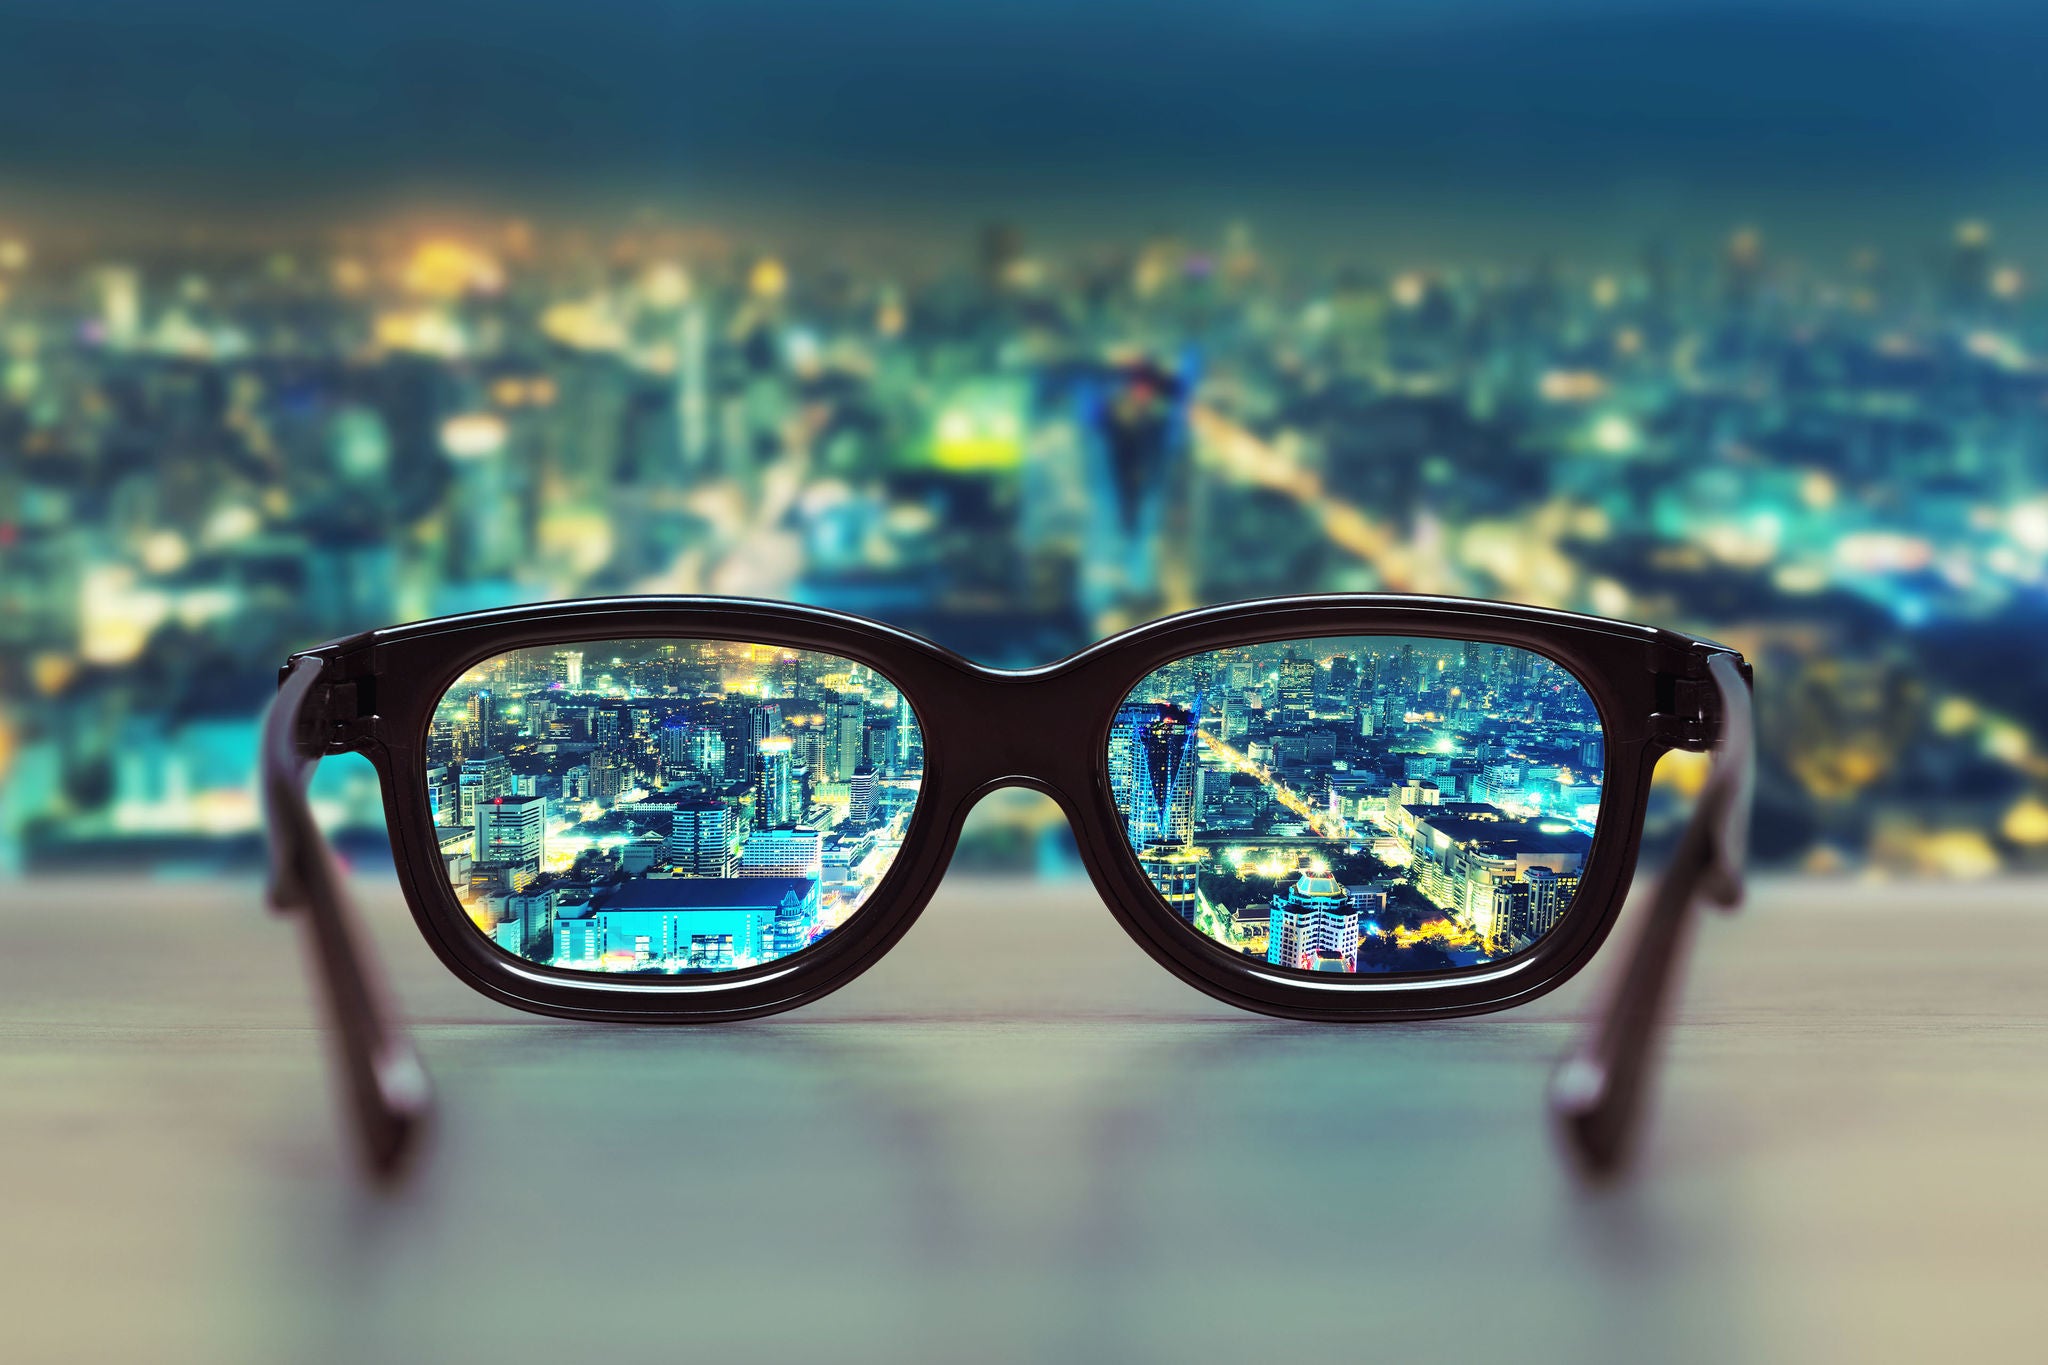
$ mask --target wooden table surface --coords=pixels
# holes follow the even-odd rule
[[[524,1017],[471,994],[429,957],[387,882],[364,892],[443,1102],[436,1144],[400,1193],[365,1189],[338,1134],[293,925],[267,917],[249,883],[45,880],[0,885],[0,1142],[7,1178],[0,1242],[0,1359],[9,1362],[702,1361],[2043,1360],[2048,1338],[2048,885],[1766,881],[1743,916],[1703,924],[1654,1128],[1632,1183],[1589,1193],[1559,1164],[1543,1117],[1542,1087],[1589,995],[1577,985],[1513,1015],[1441,1024],[1338,1029],[1265,1021],[1210,1003],[1151,964],[1080,884],[956,880],[885,963],[830,1000],[780,1019],[708,1029],[612,1028]]]

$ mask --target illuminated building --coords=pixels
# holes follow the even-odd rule
[[[787,827],[797,824],[804,814],[802,786],[793,752],[793,740],[785,735],[771,735],[758,741],[755,791],[761,823],[767,827]]]
[[[663,777],[673,780],[698,769],[695,760],[693,727],[681,717],[671,717],[663,722],[658,732]]]
[[[663,878],[627,880],[602,889],[586,906],[557,911],[557,965],[588,964],[601,958],[642,970],[683,971],[720,961],[728,967],[741,961],[767,961],[804,947],[818,921],[819,889],[816,879],[765,876],[752,878]]]
[[[864,698],[855,697],[832,702],[827,709],[826,761],[823,766],[830,780],[837,782],[848,780],[864,760],[866,705]]]
[[[1272,964],[1311,970],[1319,969],[1321,953],[1334,956],[1345,972],[1357,971],[1359,932],[1358,910],[1351,905],[1346,888],[1330,877],[1306,872],[1284,893],[1275,896],[1269,914],[1267,960]]]
[[[601,749],[592,753],[589,762],[589,798],[604,806],[615,802],[625,786],[627,776],[616,756],[610,752]]]
[[[462,763],[458,784],[458,816],[462,825],[473,830],[477,828],[479,806],[506,795],[510,790],[510,766],[501,754],[480,753]]]
[[[1576,878],[1591,843],[1591,836],[1559,820],[1517,818],[1489,804],[1472,801],[1399,806],[1394,831],[1404,840],[1416,886],[1432,902],[1446,909],[1491,917],[1495,883],[1525,878],[1533,867]]]
[[[743,878],[778,877],[821,877],[823,835],[815,829],[778,827],[756,830],[748,836],[740,855],[737,875]]]
[[[1198,862],[1184,846],[1173,844],[1153,844],[1138,852],[1139,863],[1170,910],[1184,922],[1194,923],[1198,908]]]
[[[459,824],[459,793],[454,774],[449,764],[433,764],[427,769],[426,782],[429,807],[437,826]]]
[[[849,780],[848,824],[855,829],[864,829],[874,817],[878,783],[872,767],[863,761],[855,770]]]
[[[1185,721],[1152,705],[1126,706],[1119,711],[1111,733],[1109,763],[1112,790],[1126,823],[1126,833],[1134,849],[1157,843],[1185,843],[1192,838],[1201,777],[1199,754],[1199,699],[1194,715]]]
[[[1529,921],[1530,886],[1521,880],[1492,881],[1490,889],[1490,902],[1483,917],[1475,915],[1474,919],[1481,927],[1480,931],[1491,952],[1500,953],[1510,950],[1515,944],[1517,926],[1526,926]]]
[[[1547,867],[1531,867],[1523,875],[1528,891],[1526,903],[1527,923],[1516,926],[1519,935],[1531,940],[1538,939],[1549,933],[1568,910],[1577,888],[1579,879],[1576,874],[1555,871]]]
[[[545,833],[547,802],[542,796],[494,796],[478,803],[477,861],[501,864],[510,869],[513,889],[522,889],[540,873],[545,857]]]
[[[493,695],[489,688],[480,688],[471,695],[469,706],[470,743],[475,749],[488,752],[498,749],[496,719]]]
[[[538,952],[544,956],[551,955],[551,950],[557,899],[557,892],[551,887],[538,886],[511,893],[503,902],[503,916],[493,933],[494,940],[509,951],[523,956]]]
[[[1289,655],[1280,665],[1278,689],[1279,709],[1286,718],[1297,721],[1307,719],[1314,709],[1316,667],[1314,661]]]
[[[707,726],[694,728],[691,735],[690,762],[696,771],[711,776],[724,776],[726,769],[726,738],[718,729]]]
[[[667,851],[670,865],[680,875],[696,877],[728,877],[734,875],[737,864],[734,848],[736,830],[733,811],[722,801],[706,800],[681,806],[675,811]]]

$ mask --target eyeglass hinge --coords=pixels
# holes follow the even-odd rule
[[[1652,717],[1653,736],[1676,748],[1697,752],[1710,751],[1720,738],[1721,722],[1718,693],[1711,678],[1670,678],[1671,696],[1669,710],[1662,709]]]
[[[313,757],[353,752],[375,735],[378,718],[375,711],[375,676],[366,675],[318,684],[308,696],[300,717],[299,741],[301,752]]]

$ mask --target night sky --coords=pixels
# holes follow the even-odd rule
[[[1935,241],[1959,215],[1988,214],[2022,260],[2047,219],[2048,118],[2040,116],[2048,5],[1802,0],[1768,5],[1507,0],[1269,0],[1253,5],[922,0],[887,5],[599,0],[584,4],[370,2],[321,8],[262,0],[12,0],[0,22],[0,213],[122,205],[148,215],[314,219],[374,203],[482,203],[544,214],[605,213],[642,204],[819,237],[883,228],[954,239],[966,224],[1001,215],[1044,237],[1211,228],[1245,215],[1266,235],[1409,249],[1623,245],[1650,231],[1720,237],[1734,222],[1760,221],[1775,240],[1827,245]]]

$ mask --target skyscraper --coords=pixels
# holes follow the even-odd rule
[[[509,869],[512,888],[521,891],[541,873],[545,856],[546,797],[505,795],[492,797],[478,805],[477,862],[502,864]]]
[[[1296,657],[1290,654],[1280,665],[1278,691],[1280,711],[1285,719],[1296,722],[1308,719],[1313,712],[1316,669],[1315,661]]]
[[[1308,970],[1319,969],[1319,955],[1332,954],[1346,972],[1356,972],[1358,957],[1358,912],[1351,903],[1346,888],[1328,876],[1305,872],[1287,892],[1275,896],[1269,918],[1268,961],[1273,964]]]
[[[865,828],[874,820],[878,781],[871,765],[862,762],[854,771],[849,781],[849,802],[848,825],[857,830]]]
[[[1174,844],[1154,844],[1140,851],[1139,862],[1170,910],[1184,922],[1193,924],[1198,908],[1198,864],[1187,848]]]
[[[691,762],[696,771],[707,776],[721,777],[726,773],[726,738],[720,730],[711,726],[701,726],[693,729],[691,737]]]
[[[1185,844],[1192,838],[1199,776],[1199,709],[1186,720],[1150,703],[1121,708],[1110,734],[1109,763],[1112,792],[1126,819],[1126,831],[1133,847],[1140,850],[1153,843]]]
[[[801,787],[793,753],[793,741],[785,735],[771,735],[759,740],[755,784],[757,808],[762,824],[767,827],[788,827],[797,824],[804,814]]]
[[[721,801],[705,800],[684,805],[675,812],[668,848],[669,863],[679,874],[697,877],[728,877],[734,875],[736,859],[733,849],[733,823],[727,806]]]
[[[625,776],[616,757],[607,751],[601,749],[592,753],[589,762],[589,798],[607,807],[615,802],[624,787]]]
[[[671,716],[663,722],[658,733],[663,779],[672,781],[696,769],[692,747],[693,728],[683,717]]]
[[[865,737],[866,708],[865,697],[854,696],[840,699],[827,707],[828,734],[826,772],[829,780],[836,782],[849,780],[864,759],[863,748]]]
[[[1523,874],[1527,887],[1525,936],[1533,940],[1548,934],[1569,908],[1580,878],[1573,874],[1556,872],[1545,867],[1532,867]]]
[[[555,677],[569,693],[582,690],[583,652],[578,650],[556,650],[552,656]]]
[[[462,763],[458,784],[458,815],[462,825],[473,830],[477,828],[479,804],[504,795],[510,791],[510,766],[502,755],[482,751]]]
[[[488,688],[479,688],[471,696],[469,702],[469,722],[471,730],[471,744],[475,749],[487,752],[497,750],[496,718],[493,692]]]

